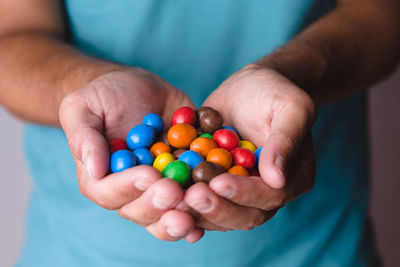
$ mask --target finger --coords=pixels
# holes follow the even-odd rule
[[[177,182],[167,178],[164,178],[151,185],[147,191],[146,191],[139,197],[133,201],[125,205],[118,210],[119,215],[142,226],[146,226],[158,221],[163,214],[168,210],[173,208],[183,199],[183,191]]]
[[[186,235],[184,237],[185,240],[190,243],[194,243],[200,240],[204,235],[204,229],[196,227],[190,232]]]
[[[315,178],[315,164],[312,146],[312,140],[311,135],[308,135],[305,142],[291,167],[293,168],[290,172],[290,176],[287,185],[282,189],[275,189],[266,184],[261,177],[252,176],[248,177],[226,174],[221,175],[215,178],[210,182],[209,186],[214,192],[220,196],[230,200],[232,202],[242,206],[251,207],[266,210],[273,210],[281,207],[285,204],[310,190],[313,186]]]
[[[84,97],[80,97],[75,91],[64,99],[60,107],[60,114],[59,112],[60,121],[66,135],[68,142],[70,148],[78,169],[83,169],[87,173],[87,177],[95,179],[99,179],[103,177],[108,173],[109,151],[107,142],[102,133],[103,131],[103,122],[101,118],[90,111]]]
[[[225,228],[247,230],[251,229],[262,224],[274,215],[254,208],[241,207],[225,199],[220,197],[211,191],[207,185],[203,183],[197,183],[189,188],[186,192],[184,200],[187,204],[198,212],[206,219],[214,224]]]
[[[160,220],[146,227],[146,230],[154,236],[159,239],[167,241],[177,241],[183,238],[190,233],[195,229],[195,224],[193,218],[188,214],[181,211],[173,210],[169,210],[161,216]]]
[[[252,177],[247,177],[229,174],[224,174],[215,178],[210,182],[209,186],[216,194],[229,200],[232,202],[242,206],[256,208],[264,210],[272,210],[283,205],[283,204],[287,202],[287,192],[283,189],[275,189],[266,184],[261,177],[251,176]]]
[[[111,174],[99,180],[92,179],[86,176],[85,172],[79,175],[79,187],[82,194],[100,206],[104,208],[112,210],[120,208],[124,205],[136,199],[137,198],[154,183],[161,179],[161,175],[155,168],[145,165],[127,169],[122,172]]]
[[[175,208],[177,210],[179,210],[185,212],[191,215],[195,220],[196,226],[199,228],[210,231],[225,231],[232,230],[227,228],[219,226],[211,222],[206,219],[199,213],[195,210],[189,206],[183,201],[179,202]]]
[[[296,156],[303,142],[305,135],[309,132],[313,122],[314,122],[314,116],[313,105],[309,97],[302,96],[299,100],[293,101],[295,100],[286,101],[284,106],[279,108],[272,120],[270,134],[267,140],[264,142],[259,161],[259,167],[260,173],[266,183],[274,188],[284,188],[287,178],[288,170],[290,163]],[[299,108],[299,106],[310,106],[310,108]],[[302,102],[311,102],[307,105]]]

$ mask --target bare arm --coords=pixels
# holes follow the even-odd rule
[[[356,93],[380,79],[394,69],[400,57],[400,1],[396,0],[338,0],[338,6],[331,12],[313,24],[287,44],[273,53],[260,60],[257,64],[270,67],[277,70],[310,94],[317,105],[329,103]]]
[[[65,95],[71,91],[82,86],[97,77],[110,71],[121,69],[119,65],[92,58],[81,53],[70,46],[64,41],[65,35],[65,29],[62,6],[62,1],[50,0],[13,0],[13,1],[0,1],[0,103],[12,112],[23,119],[39,123],[54,125],[59,125],[58,112],[60,104]]]

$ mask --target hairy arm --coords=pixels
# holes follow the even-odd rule
[[[119,65],[92,58],[81,53],[70,46],[65,41],[66,32],[64,22],[62,1],[50,0],[8,0],[10,1],[0,1],[0,104],[16,115],[23,119],[34,122],[51,125],[59,125],[58,113],[60,104],[65,95],[71,91],[82,86],[102,74],[115,70],[122,69]]]
[[[256,64],[273,68],[281,73],[309,93],[317,105],[329,103],[349,96],[362,90],[383,77],[395,68],[400,56],[400,1],[396,0],[338,0],[336,8],[302,32],[290,42],[273,53],[259,60]]]

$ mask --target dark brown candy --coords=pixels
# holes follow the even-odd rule
[[[204,112],[200,118],[199,123],[200,126],[203,131],[207,133],[212,133],[222,127],[223,123],[223,119],[221,115],[218,111],[212,109]]]
[[[192,173],[192,177],[195,183],[196,182],[203,182],[208,183],[216,176],[224,173],[225,172],[224,168],[218,165],[211,162],[203,161],[197,165],[193,170]]]
[[[178,159],[181,154],[186,151],[188,150],[185,149],[179,149],[175,151],[174,150],[173,156],[176,158],[174,159]]]
[[[168,139],[168,132],[164,132],[158,137],[158,141],[164,142],[165,144],[170,145]]]
[[[197,130],[197,137],[198,137],[205,132],[200,128],[195,129]]]
[[[211,107],[203,106],[205,107],[202,107],[196,110],[198,120],[200,120],[202,116],[206,111],[213,110]]]

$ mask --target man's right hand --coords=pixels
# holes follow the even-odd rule
[[[151,234],[160,239],[170,241],[175,241],[183,238],[191,243],[199,240],[205,232],[201,229],[196,228],[192,216],[182,210],[184,193],[180,186],[175,181],[162,177],[158,171],[150,166],[143,165],[128,169],[119,173],[108,174],[110,153],[108,142],[117,138],[124,139],[132,126],[140,124],[143,117],[150,112],[161,114],[164,121],[169,121],[173,112],[181,106],[194,106],[190,99],[182,92],[152,73],[136,68],[128,68],[124,70],[108,73],[97,78],[81,88],[74,91],[65,97],[60,107],[60,121],[65,133],[76,164],[80,190],[82,194],[104,208],[117,211],[119,215],[145,227]]]

